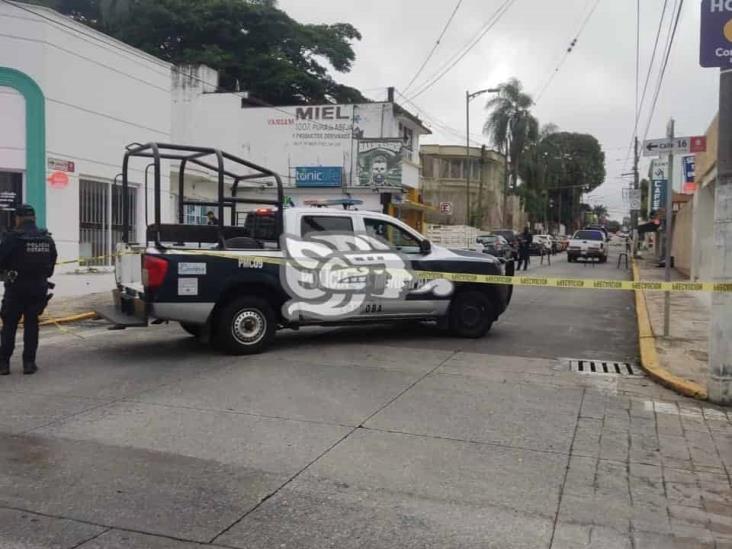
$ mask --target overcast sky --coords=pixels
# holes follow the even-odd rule
[[[589,202],[606,204],[614,217],[620,219],[628,210],[622,199],[621,188],[628,183],[619,176],[632,168],[632,156],[625,161],[634,126],[635,94],[635,27],[636,0],[601,0],[580,36],[578,43],[533,110],[543,124],[551,121],[563,130],[590,133],[598,138],[606,155],[607,178],[604,184],[590,194]],[[463,59],[435,85],[412,101],[423,111],[434,133],[422,142],[464,143],[465,121],[464,93],[495,86],[513,76],[519,78],[534,97],[545,84],[596,0],[516,0],[505,15]],[[384,99],[387,85],[403,91],[428,54],[458,0],[279,0],[279,6],[298,21],[312,23],[350,22],[363,34],[363,40],[355,43],[356,59],[351,74],[335,74],[339,81],[358,88],[374,100]],[[718,70],[698,67],[699,0],[685,0],[661,94],[650,127],[648,138],[664,136],[668,118],[675,117],[677,135],[704,134],[718,108]],[[436,52],[414,85],[405,95],[409,97],[475,35],[505,0],[464,0]],[[645,79],[664,0],[641,0],[641,88]],[[485,118],[484,98],[477,98],[471,107],[471,134],[479,134]],[[658,74],[654,69],[639,126],[639,135],[642,140]],[[659,65],[671,11],[679,0],[669,0],[655,67]],[[433,123],[448,125],[454,130],[444,130]],[[648,167],[642,163],[642,177]]]

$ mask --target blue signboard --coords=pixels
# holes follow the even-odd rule
[[[700,52],[700,64],[704,67],[713,67],[732,68],[732,0],[702,0]]]
[[[683,156],[684,182],[695,182],[695,156]]]
[[[319,166],[317,167],[296,167],[296,187],[340,187],[342,182],[342,167],[325,167]]]
[[[668,180],[652,180],[651,199],[651,210],[655,211],[666,207],[666,203]]]

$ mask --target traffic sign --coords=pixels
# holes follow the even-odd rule
[[[439,210],[441,214],[448,215],[452,215],[453,211],[453,203],[451,202],[440,202],[439,206]]]
[[[630,210],[641,210],[641,189],[631,189],[629,194]]]
[[[702,0],[701,11],[700,66],[705,67],[715,67],[728,68],[732,67],[732,0]]]
[[[706,136],[690,136],[686,137],[668,138],[647,140],[643,142],[643,156],[656,156],[672,154],[685,154],[702,152],[706,151]]]

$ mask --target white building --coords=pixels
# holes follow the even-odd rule
[[[252,106],[252,102],[243,93],[214,93],[218,85],[216,71],[203,67],[185,67],[175,71],[174,84],[173,135],[181,143],[219,148],[277,172],[287,187],[286,194],[294,205],[301,206],[312,199],[351,198],[364,202],[358,208],[379,211],[383,210],[384,194],[393,198],[419,186],[419,136],[430,132],[418,119],[392,101],[360,104],[266,107]],[[386,174],[383,181],[376,183],[368,177],[375,160],[386,159]],[[201,194],[200,184],[195,191]]]
[[[164,142],[217,147],[278,172],[287,186],[286,194],[296,206],[308,199],[349,197],[362,201],[361,209],[383,210],[382,202],[403,202],[401,195],[415,197],[419,178],[418,136],[429,132],[418,119],[392,102],[355,105],[327,105],[300,107],[252,108],[239,93],[217,93],[217,72],[204,67],[179,69],[46,8],[19,3],[0,2],[0,230],[8,226],[14,205],[26,201],[35,206],[40,224],[48,227],[55,237],[62,260],[108,254],[121,236],[121,190],[113,184],[120,171],[125,145],[135,142]],[[137,239],[145,238],[145,164],[135,163],[131,168],[131,214]],[[172,221],[177,202],[177,184],[171,190],[169,173],[176,168],[164,164],[162,220]],[[194,197],[214,197],[215,184],[199,179],[187,183],[186,195],[195,183]],[[201,221],[201,213],[193,206],[187,221]]]
[[[111,192],[112,183],[119,172],[124,146],[133,141],[169,141],[171,137],[171,92],[170,65],[45,8],[1,2],[0,10],[0,189],[3,193],[2,215],[5,225],[9,219],[7,209],[11,202],[30,202],[36,208],[40,223],[52,231],[62,259],[109,253],[112,239],[117,239],[120,231],[120,191]],[[142,219],[144,198],[139,187],[145,177],[143,171],[137,168],[133,173],[132,204],[137,221]],[[163,186],[168,193],[168,178],[164,176]]]

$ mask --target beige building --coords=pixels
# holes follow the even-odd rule
[[[424,202],[433,205],[436,209],[425,214],[425,222],[429,223],[454,225],[459,224],[472,225],[484,230],[506,227],[512,227],[518,230],[525,225],[526,217],[521,210],[520,201],[517,196],[510,195],[507,200],[508,214],[505,218],[502,214],[504,191],[504,156],[498,152],[484,148],[470,147],[470,163],[468,164],[465,147],[449,145],[420,145],[421,173],[421,192]],[[470,170],[470,203],[471,215],[469,220],[467,214],[467,168],[469,164]],[[451,207],[451,213],[440,213],[440,203],[448,203]]]

